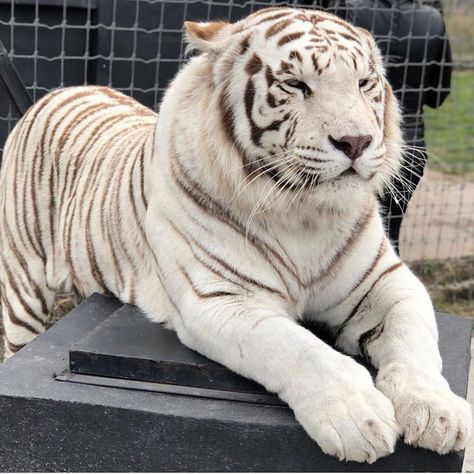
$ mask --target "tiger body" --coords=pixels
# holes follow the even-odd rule
[[[0,186],[2,258],[2,307],[7,349],[12,353],[44,330],[56,290],[73,288],[85,296],[97,291],[113,294],[125,302],[136,304],[147,316],[174,329],[184,344],[260,383],[289,403],[299,421],[325,452],[346,459],[371,462],[392,451],[400,429],[408,442],[442,452],[463,448],[470,431],[470,410],[466,402],[453,394],[442,375],[432,304],[424,287],[397,256],[386,238],[375,197],[398,167],[401,144],[396,103],[384,77],[379,55],[369,35],[325,13],[279,8],[261,11],[234,25],[218,23],[187,25],[190,42],[205,54],[192,59],[171,83],[158,115],[121,94],[102,87],[78,87],[53,92],[32,107],[12,132],[6,144]],[[367,356],[379,370],[376,389],[367,371],[349,357],[339,353],[296,323],[304,318],[329,325],[339,347],[350,354]],[[354,71],[364,69],[371,78],[360,92],[348,93]],[[295,72],[309,80],[284,79]],[[268,58],[261,52],[271,43]]]
[[[208,242],[210,247],[221,250],[216,255],[232,278],[217,283],[215,272],[201,265],[195,278],[202,292],[228,291],[236,294],[262,290],[262,299],[267,291],[287,302],[289,311],[301,319],[307,311],[341,322],[356,299],[371,283],[366,262],[382,264],[388,267],[398,264],[398,258],[389,249],[374,199],[341,226],[339,214],[326,216],[323,226],[309,226],[306,222],[295,235],[295,222],[269,222],[271,232],[263,232],[258,222],[257,229],[247,232],[244,216],[232,215],[226,208],[226,201],[214,201],[183,169],[177,180],[170,162],[168,171],[160,167],[160,175],[151,180],[157,114],[113,90],[102,87],[86,86],[60,90],[39,101],[18,124],[18,134],[12,134],[5,155],[14,147],[11,160],[7,158],[2,175],[3,236],[6,274],[13,276],[13,290],[29,283],[14,278],[14,267],[25,265],[24,249],[29,247],[34,253],[27,255],[31,281],[44,297],[41,306],[49,307],[56,291],[75,291],[84,296],[97,292],[112,294],[127,303],[136,304],[148,315],[174,327],[176,319],[171,296],[164,296],[163,278],[167,278],[158,265],[159,260],[166,259],[172,272],[191,282],[191,276],[176,264],[184,258],[183,248],[167,238],[173,231],[185,241]],[[37,292],[32,288],[22,296],[36,317],[24,321],[39,335],[48,314],[36,307]],[[150,228],[159,227],[156,259],[146,235],[146,215],[151,193],[156,211],[152,213]],[[179,193],[187,194],[190,188],[195,195],[184,208],[182,199],[170,202],[169,196]],[[358,242],[352,242],[354,234],[363,228],[371,239]],[[17,324],[20,333],[8,343],[20,342],[29,328]],[[202,218],[214,213],[214,219],[205,226],[196,221],[200,213]],[[176,283],[168,282],[173,294],[179,295],[180,277]],[[190,141],[180,144],[194,154],[197,143]],[[28,183],[19,193],[15,182]],[[314,238],[319,244],[316,249],[310,243]],[[334,247],[333,241],[344,243],[341,247]],[[27,300],[32,289],[32,302]]]
[[[85,296],[97,291],[112,293],[123,300],[133,303],[139,298],[138,294],[148,285],[158,287],[149,247],[144,236],[146,197],[145,173],[157,118],[156,114],[123,95],[101,87],[79,87],[57,91],[40,100],[20,121],[5,148],[5,161],[2,173],[2,208],[5,212],[2,221],[3,265],[8,283],[13,280],[6,292],[13,291],[21,306],[30,316],[23,324],[15,324],[5,317],[6,333],[12,323],[13,332],[7,346],[22,346],[20,341],[42,332],[56,291],[73,289]],[[15,267],[28,268],[26,282],[15,277]],[[109,193],[100,193],[105,184]],[[17,187],[18,182],[26,183],[22,189]],[[37,133],[43,128],[47,133]]]

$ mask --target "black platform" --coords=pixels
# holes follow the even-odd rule
[[[324,454],[297,423],[291,411],[276,397],[257,384],[241,377],[181,345],[173,332],[150,322],[135,308],[95,294],[41,336],[0,367],[0,471],[345,471],[461,471],[464,453],[452,453],[444,456],[410,447],[399,441],[394,454],[373,464],[342,463]],[[469,367],[471,326],[469,321],[456,316],[438,315],[440,346],[444,362],[444,373],[455,393],[466,396]]]

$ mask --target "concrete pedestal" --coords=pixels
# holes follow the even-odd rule
[[[464,453],[453,453],[443,456],[420,449],[412,448],[399,441],[394,454],[373,464],[343,463],[323,454],[295,420],[291,411],[277,398],[258,385],[237,375],[182,346],[173,333],[146,320],[136,308],[102,296],[94,295],[0,367],[0,471],[334,471],[419,471],[461,471]],[[466,396],[470,353],[470,322],[455,316],[437,315],[445,375],[457,395]]]

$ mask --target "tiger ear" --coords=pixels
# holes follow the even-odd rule
[[[401,133],[400,129],[401,123],[401,114],[398,102],[388,81],[385,78],[384,91],[385,98],[384,117],[384,135],[385,141],[391,142],[393,141],[400,142]]]
[[[388,81],[385,78],[384,83],[384,93],[385,97],[384,104],[384,142],[387,146],[387,154],[393,162],[401,164],[402,160],[402,156],[403,138],[401,128],[401,113],[399,104]]]
[[[188,43],[188,50],[196,49],[203,52],[210,52],[219,50],[221,41],[225,37],[224,32],[229,23],[223,22],[213,22],[201,23],[186,21],[184,25],[186,33],[186,39]]]

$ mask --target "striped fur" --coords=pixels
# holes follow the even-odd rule
[[[7,354],[14,353],[44,330],[56,290],[72,289],[85,296],[95,292],[110,293],[141,308],[152,320],[164,322],[175,330],[184,344],[260,383],[289,403],[299,421],[325,452],[343,459],[372,462],[392,451],[399,428],[410,443],[443,452],[464,447],[470,428],[468,405],[452,393],[442,377],[432,305],[423,286],[395,254],[385,236],[375,197],[399,169],[401,142],[398,107],[385,77],[379,52],[369,34],[325,13],[287,8],[269,8],[236,23],[186,24],[189,46],[202,52],[185,66],[168,89],[158,115],[124,95],[104,87],[77,87],[53,92],[36,103],[19,122],[7,141],[0,183],[1,295]],[[331,348],[297,323],[304,318],[328,326],[340,347],[351,354],[364,354],[380,369],[376,389],[366,369]],[[356,160],[349,159],[329,138],[371,136],[371,142]]]

